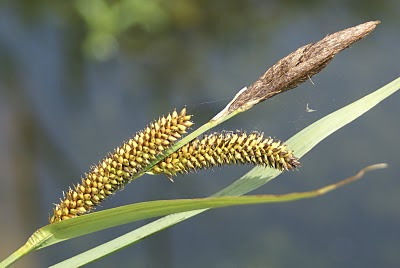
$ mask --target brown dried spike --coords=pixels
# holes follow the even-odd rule
[[[248,87],[243,88],[235,97],[213,120],[218,120],[237,110],[245,111],[258,103],[270,98],[275,95],[296,87],[303,82],[321,71],[333,58],[336,54],[345,49],[355,42],[363,38],[373,31],[380,21],[371,21],[332,34],[315,43],[311,43],[298,49],[276,63],[265,72],[258,80]]]
[[[244,132],[223,132],[206,135],[201,138],[192,141],[158,163],[149,173],[156,174],[160,174],[164,173],[168,176],[176,175],[178,172],[183,174],[198,169],[204,169],[216,166],[235,164],[249,164],[267,166],[282,170],[291,170],[300,166],[298,159],[293,155],[292,151],[287,150],[285,145],[278,140],[270,138],[263,138],[263,133],[254,132],[248,135]]]
[[[80,184],[79,183],[67,192],[53,210],[53,216],[48,220],[52,223],[71,218],[90,212],[94,207],[128,183],[133,175],[140,171],[141,168],[147,164],[170,145],[174,143],[179,138],[186,133],[187,128],[194,124],[190,121],[191,115],[186,115],[186,110],[184,107],[179,114],[175,111],[166,117],[162,117],[148,125],[144,130],[137,133],[130,139],[111,153],[96,165],[92,167],[90,172],[83,177]],[[160,146],[161,143],[165,146]]]

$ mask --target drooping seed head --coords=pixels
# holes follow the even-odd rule
[[[281,141],[267,137],[265,139],[263,133],[253,132],[248,135],[244,132],[225,132],[206,135],[199,139],[195,139],[172,154],[164,159],[152,168],[148,173],[155,174],[165,174],[172,177],[178,173],[184,174],[199,169],[205,169],[217,166],[236,164],[247,164],[267,166],[281,170],[291,170],[300,166],[298,159],[294,156],[292,151],[286,149],[286,146]]]

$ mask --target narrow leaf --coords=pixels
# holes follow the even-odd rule
[[[263,195],[241,196],[231,196],[212,198],[188,199],[168,200],[148,202],[148,211],[154,210],[166,214],[172,211],[185,211],[189,206],[193,209],[214,208],[219,208],[232,206],[258,204],[290,202],[302,199],[314,198],[320,196],[337,189],[345,185],[361,179],[367,172],[378,169],[386,168],[388,164],[382,163],[368,166],[359,171],[356,175],[343,180],[312,191],[285,194],[281,195]],[[76,267],[84,265],[97,259],[105,255],[98,252],[109,253],[121,248],[111,248],[109,244],[104,244],[92,249],[52,266],[53,268],[68,267]],[[123,235],[112,241],[117,243],[112,243],[115,245],[124,245],[130,241],[130,236]],[[132,208],[139,204],[135,204],[129,206]],[[140,209],[138,209],[137,213],[141,213]]]
[[[321,141],[332,133],[354,120],[386,98],[397,91],[400,87],[400,78],[397,79],[383,87],[351,104],[324,117],[301,131],[287,141],[288,145],[295,150],[299,157],[303,156]],[[166,216],[101,245],[88,251],[66,260],[63,264],[71,264],[72,265],[78,263],[82,265],[100,258],[135,243],[149,236],[183,221],[207,210],[206,208],[193,211],[185,212]],[[273,179],[279,175],[279,171],[267,168],[253,168],[252,170],[229,186],[213,195],[213,197],[242,195],[251,191],[259,187]]]
[[[287,144],[296,151],[297,155],[301,157],[310,150],[317,144],[332,133],[355,119],[395,92],[400,88],[400,78],[397,79],[383,87],[357,101],[323,118],[301,131],[290,139]],[[7,267],[31,251],[51,245],[65,240],[111,227],[127,223],[126,219],[123,219],[119,222],[113,222],[113,209],[90,214],[53,224],[45,226],[35,232],[22,247],[0,263],[0,267]],[[185,212],[167,216],[135,230],[125,235],[129,238],[124,245],[115,240],[108,242],[107,251],[98,252],[98,257],[104,256],[114,251],[134,243],[148,236],[196,215],[206,210],[207,209]],[[280,174],[280,171],[264,168],[257,167],[226,188],[213,195],[214,197],[223,196],[242,195],[257,188],[276,177]],[[99,222],[97,219],[99,213],[109,213],[107,219]],[[155,215],[143,215],[142,219],[153,217]]]

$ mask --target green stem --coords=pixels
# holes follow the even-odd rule
[[[30,243],[27,243],[21,247],[16,251],[0,263],[0,268],[12,266],[11,265],[20,259],[34,249]]]

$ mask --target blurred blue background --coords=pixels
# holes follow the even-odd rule
[[[293,90],[267,101],[223,124],[218,129],[262,130],[268,135],[286,139],[318,119],[388,83],[399,76],[400,2],[395,0],[303,1],[195,1],[183,0],[169,1],[155,0],[81,1],[15,0],[0,2],[0,260],[19,248],[35,230],[48,223],[48,216],[63,191],[79,180],[89,167],[153,119],[186,105],[198,127],[220,111],[241,88],[252,83],[272,64],[300,46],[321,39],[327,34],[370,20],[380,19],[383,23],[369,36],[338,55],[322,73]],[[400,267],[400,223],[399,106],[400,97],[397,93],[354,122],[330,136],[302,159],[303,166],[299,171],[286,173],[253,193],[283,193],[313,189],[352,175],[366,165],[381,162],[389,162],[389,169],[368,174],[369,179],[316,199],[283,204],[238,207],[209,211],[96,262],[88,267],[320,267]],[[145,176],[127,186],[123,191],[106,201],[101,209],[147,200],[201,197],[214,193],[246,173],[251,167],[227,167],[177,177],[172,184],[163,176]],[[14,267],[45,267],[100,244],[146,223],[142,221],[69,241],[32,253]],[[317,112],[306,113],[307,104]]]

